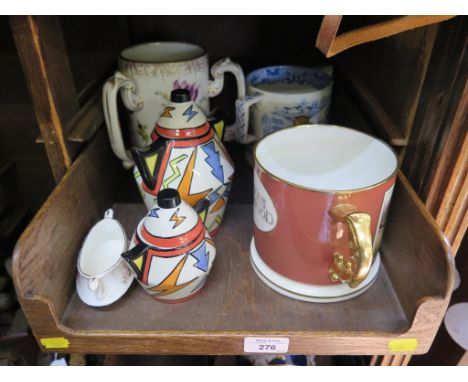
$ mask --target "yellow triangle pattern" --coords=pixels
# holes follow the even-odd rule
[[[223,197],[219,197],[212,210],[212,212],[215,212],[222,208],[225,204]]]
[[[224,127],[224,121],[219,121],[219,122],[214,124],[214,128],[217,135],[219,139],[223,139],[222,138]]]
[[[143,255],[139,256],[137,259],[136,258],[133,262],[136,267],[141,271],[142,266],[143,262]]]
[[[155,170],[156,163],[157,161],[158,153],[156,153],[146,158],[145,159],[149,170],[152,175],[154,174]]]
[[[199,215],[203,223],[204,222],[205,222],[207,211],[208,210],[204,210],[200,212],[199,211]]]

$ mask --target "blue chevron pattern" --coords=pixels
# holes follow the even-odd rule
[[[190,253],[190,255],[194,257],[197,261],[197,262],[194,266],[199,269],[205,272],[207,272],[208,268],[208,262],[209,258],[208,254],[206,250],[206,244],[204,241],[203,244],[196,250]]]
[[[207,154],[207,158],[205,160],[208,165],[213,169],[211,172],[221,183],[224,183],[224,176],[223,167],[220,162],[220,157],[219,153],[216,149],[213,140],[202,147],[203,151]]]
[[[188,122],[194,117],[198,114],[198,112],[191,110],[193,109],[193,105],[189,105],[191,106],[186,110],[184,112],[182,115],[185,116],[189,117],[188,118],[186,122]]]
[[[161,208],[154,208],[149,211],[148,216],[151,217],[159,218],[159,214],[158,216],[157,211]]]

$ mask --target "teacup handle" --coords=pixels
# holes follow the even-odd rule
[[[130,111],[138,111],[142,109],[144,104],[143,99],[135,93],[136,86],[134,81],[117,70],[114,75],[105,82],[103,89],[103,110],[108,133],[112,149],[117,157],[121,159],[125,168],[130,168],[134,164],[130,153],[125,148],[117,106],[117,95],[120,90],[124,104]]]
[[[237,100],[236,101],[236,122],[234,134],[234,139],[240,143],[247,144],[257,140],[255,136],[248,133],[249,123],[249,110],[251,106],[261,101],[265,96],[259,93],[254,93],[256,94],[246,96]],[[229,130],[226,130],[226,136],[229,132]],[[226,140],[230,140],[227,137]]]
[[[224,74],[228,72],[232,73],[235,77],[237,85],[236,116],[236,124],[225,127],[224,140],[227,141],[236,140],[240,141],[239,132],[243,128],[239,128],[239,123],[243,123],[244,121],[238,118],[238,104],[240,103],[243,105],[245,101],[246,95],[245,77],[242,69],[240,65],[231,61],[228,57],[215,63],[211,68],[211,73],[214,79],[213,81],[210,81],[208,89],[209,96],[212,97],[219,95],[223,88],[224,84]],[[244,141],[248,140],[245,136]],[[248,118],[248,112],[247,114],[247,120]]]
[[[103,288],[102,283],[100,278],[91,278],[88,282],[88,288],[94,293],[96,293],[96,295],[99,300],[102,299],[103,293]]]
[[[349,243],[351,254],[347,260],[344,255],[338,252],[333,255],[333,260],[329,267],[329,274],[332,282],[342,282],[348,284],[351,288],[355,288],[365,280],[368,275],[372,264],[373,256],[372,238],[370,228],[371,219],[370,215],[364,212],[357,212],[353,205],[340,205],[331,209],[330,213],[334,218],[347,223],[350,237]]]

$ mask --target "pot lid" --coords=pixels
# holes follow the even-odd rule
[[[140,239],[149,245],[160,248],[174,248],[181,244],[193,241],[204,233],[204,226],[195,210],[180,198],[178,191],[174,189],[164,189],[157,194],[156,203],[150,210],[147,215],[140,223],[137,229],[138,235]]]
[[[158,131],[158,128],[174,130],[187,129],[192,129],[203,126],[208,122],[203,112],[191,99],[189,90],[185,89],[176,89],[171,92],[171,102],[166,105],[157,122],[156,126],[157,132],[164,136],[164,131]]]

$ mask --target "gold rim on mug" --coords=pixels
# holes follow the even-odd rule
[[[143,64],[165,64],[182,62],[187,61],[195,60],[206,55],[206,49],[198,45],[190,43],[179,41],[154,41],[150,42],[142,43],[130,46],[122,50],[119,55],[119,59],[126,61]],[[195,47],[201,49],[201,54],[197,55],[197,56],[185,59],[162,61],[154,62],[156,61],[146,61],[136,60],[129,58],[123,56],[124,52],[128,50],[144,46],[157,45],[160,44],[178,44]]]
[[[293,187],[308,191],[315,192],[337,194],[346,194],[359,192],[375,188],[385,183],[396,175],[398,171],[398,157],[396,153],[390,145],[384,141],[369,134],[343,126],[326,124],[308,124],[304,125],[299,125],[286,128],[275,131],[263,137],[255,144],[254,153],[254,160],[261,170],[266,173],[274,179],[278,181],[289,185]],[[346,190],[331,190],[308,187],[299,185],[281,178],[273,174],[262,166],[257,156],[257,148],[260,143],[267,138],[275,134],[291,129],[313,127],[315,126],[330,126],[353,131],[354,132],[365,135],[382,143],[392,152],[396,160],[397,166],[390,176],[375,184],[361,188]]]

